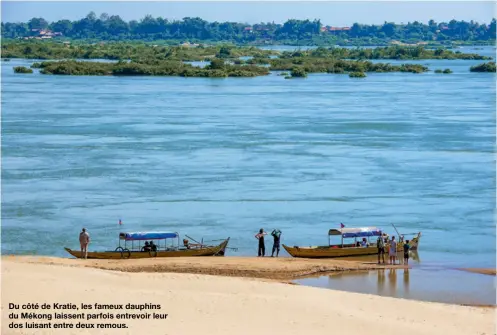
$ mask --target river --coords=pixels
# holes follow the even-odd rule
[[[87,77],[13,74],[12,66],[29,65],[31,61],[15,59],[2,64],[2,253],[66,256],[63,246],[77,248],[80,229],[86,226],[92,238],[91,249],[115,249],[120,231],[166,230],[207,240],[231,237],[230,245],[239,249],[230,255],[255,255],[258,247],[254,236],[259,228],[283,230],[282,242],[291,245],[315,245],[328,243],[327,231],[344,223],[346,227],[377,226],[393,233],[392,222],[402,233],[422,232],[420,259],[429,266],[465,267],[495,267],[495,108],[495,73],[469,73],[469,67],[483,61],[443,60],[413,62],[427,64],[432,69],[453,69],[453,74],[374,73],[363,79],[353,79],[345,75],[311,74],[308,78],[287,80],[275,74],[258,78]],[[464,47],[461,51],[495,55],[494,47]]]

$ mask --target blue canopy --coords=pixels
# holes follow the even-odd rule
[[[381,236],[382,234],[381,230],[375,227],[366,227],[362,228],[350,228],[334,229],[330,229],[329,231],[329,235],[342,235],[343,238],[367,237],[370,236]]]
[[[176,238],[179,236],[178,233],[174,232],[135,232],[131,233],[120,233],[118,237],[122,240],[153,240],[172,238]]]

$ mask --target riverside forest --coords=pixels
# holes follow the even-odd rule
[[[27,22],[1,22],[1,35],[3,39],[56,38],[74,40],[120,41],[129,40],[154,41],[168,41],[174,44],[181,41],[198,42],[228,42],[238,44],[253,44],[328,45],[332,44],[349,45],[387,45],[392,42],[442,44],[495,44],[496,32],[496,20],[486,23],[471,22],[452,20],[448,22],[437,22],[431,20],[425,24],[417,21],[401,24],[389,22],[379,25],[370,25],[355,23],[348,27],[336,27],[324,24],[319,20],[302,20],[290,19],[282,24],[272,23],[251,24],[232,22],[209,22],[197,17],[186,17],[181,20],[172,20],[148,15],[138,21],[134,20],[127,22],[117,15],[102,14],[98,17],[94,12],[90,12],[86,17],[73,21],[65,19],[54,22],[49,22],[42,18],[33,18]]]
[[[47,61],[32,63],[31,68],[39,68],[41,74],[64,75],[139,75],[162,76],[203,77],[251,77],[267,75],[272,71],[290,71],[290,77],[306,77],[308,73],[348,74],[352,77],[361,78],[368,72],[399,72],[422,73],[430,70],[425,66],[417,64],[401,64],[375,63],[371,60],[381,60],[462,59],[467,60],[490,60],[490,57],[441,49],[427,49],[423,47],[393,46],[370,49],[352,49],[332,47],[328,48],[321,47],[311,50],[280,51],[264,50],[254,47],[238,47],[230,45],[202,46],[191,47],[181,46],[162,46],[139,43],[117,42],[93,44],[70,44],[57,42],[35,41],[6,42],[2,46],[2,59],[19,58],[38,59]],[[496,67],[488,64],[478,68],[479,72],[487,72]],[[16,68],[15,73],[31,73],[29,68]],[[204,67],[196,66],[189,63],[195,61],[205,62]],[[83,59],[113,60],[113,62],[92,61],[88,62]]]

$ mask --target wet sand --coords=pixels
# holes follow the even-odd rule
[[[43,257],[34,256],[3,256],[1,260],[12,260],[25,263],[40,263],[55,265],[86,267],[126,272],[156,272],[202,274],[235,277],[243,277],[282,280],[290,280],[313,275],[349,271],[360,271],[389,268],[405,268],[401,265],[392,266],[388,265],[378,265],[373,262],[340,260],[334,259],[303,259],[283,257],[274,258],[268,257],[261,258],[257,257],[192,257],[136,259],[122,260],[86,260],[71,258]]]
[[[497,270],[496,269],[484,268],[458,268],[458,270],[481,274],[490,275],[496,276],[497,272]]]
[[[43,330],[35,333],[46,334],[135,334],[139,333],[179,335],[202,334],[230,335],[259,334],[329,334],[333,332],[352,334],[397,335],[400,329],[403,334],[417,334],[486,335],[495,334],[494,310],[453,305],[415,301],[277,283],[244,278],[233,278],[198,274],[162,273],[166,268],[161,261],[153,272],[153,263],[139,265],[128,261],[122,267],[132,272],[112,271],[94,268],[93,261],[57,259],[46,257],[2,257],[2,334],[35,334],[32,329],[9,329],[9,304],[43,303],[106,304],[148,304],[161,305],[160,313],[168,313],[167,320],[154,319],[144,320],[137,319],[117,320],[117,314],[124,311],[94,309],[90,312],[84,309],[77,312],[113,314],[114,319],[83,321],[90,324],[125,324],[127,329],[83,329]],[[263,269],[262,262],[273,263],[282,273],[309,271],[305,266],[286,260],[264,260],[249,258],[245,261],[229,258],[210,258],[207,262],[199,259],[175,260],[169,263],[184,267],[208,263],[235,267],[236,262],[245,262],[244,268]],[[115,263],[99,262],[101,267],[119,267]],[[149,273],[136,273],[140,267],[147,267]],[[65,323],[76,324],[79,320],[67,319]],[[327,267],[318,261],[314,267]],[[22,308],[16,312],[33,312]],[[158,310],[147,310],[150,314]]]

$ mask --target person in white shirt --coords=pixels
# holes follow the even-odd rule
[[[87,260],[87,249],[88,245],[90,242],[90,237],[85,228],[83,228],[81,234],[80,232],[79,238],[81,249],[81,257],[82,259],[84,255],[85,260],[86,258]]]
[[[395,236],[392,236],[392,238],[390,242],[389,251],[390,264],[394,265],[396,262],[397,247],[397,243],[395,240]]]

